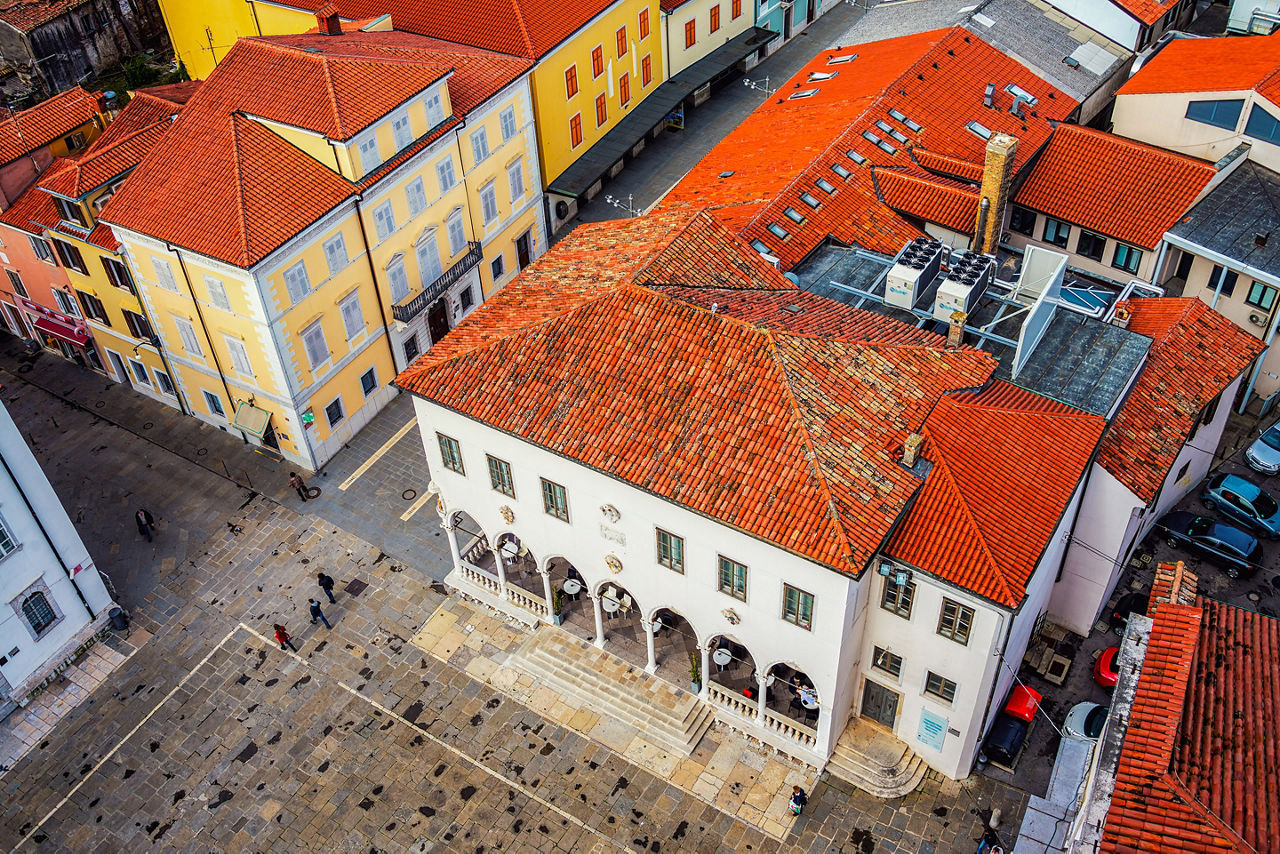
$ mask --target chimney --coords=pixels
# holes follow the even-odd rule
[[[963,342],[964,332],[964,325],[967,319],[967,313],[962,311],[956,310],[951,313],[947,337],[947,346],[954,348],[961,346]]]
[[[1194,605],[1198,587],[1198,577],[1187,569],[1182,561],[1158,564],[1150,593],[1149,615],[1154,614],[1156,604],[1164,602],[1181,605]]]
[[[1123,329],[1128,329],[1131,319],[1131,310],[1128,306],[1127,301],[1123,301],[1116,304],[1112,314],[1112,324]]]
[[[998,133],[992,135],[987,144],[980,193],[980,198],[989,202],[984,216],[975,229],[974,242],[974,251],[984,254],[994,254],[998,247],[1011,183],[1014,159],[1018,143],[1017,139],[1009,135]]]
[[[342,32],[338,8],[335,3],[330,2],[323,5],[315,12],[319,32],[330,36],[341,35]]]
[[[924,437],[918,433],[911,433],[904,441],[902,458],[901,462],[905,467],[910,468],[915,465],[919,457],[920,450]]]

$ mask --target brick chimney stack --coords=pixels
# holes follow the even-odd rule
[[[901,462],[905,467],[910,468],[914,466],[918,459],[924,437],[918,433],[911,433],[904,441],[902,458]]]
[[[338,6],[330,1],[315,11],[319,32],[330,36],[341,35],[342,32]]]
[[[964,332],[964,325],[967,319],[967,313],[962,311],[956,310],[951,313],[947,337],[947,346],[953,348],[960,347],[963,342]]]
[[[1013,171],[1014,158],[1018,143],[1017,139],[1007,134],[997,133],[988,139],[979,197],[988,203],[985,211],[979,213],[979,221],[975,224],[974,251],[986,254],[994,254],[999,244]]]

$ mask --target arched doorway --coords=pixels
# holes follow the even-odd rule
[[[499,535],[495,543],[497,555],[501,562],[508,600],[531,612],[540,615],[548,612],[547,587],[539,571],[536,558],[514,533],[507,532]]]
[[[641,624],[641,612],[638,604],[624,587],[612,581],[605,581],[599,585],[594,597],[597,632],[596,645],[603,649],[607,639],[609,651],[626,661],[644,667],[648,661],[648,645],[647,632]]]
[[[592,600],[588,592],[589,586],[581,574],[571,562],[559,555],[548,559],[547,571],[554,601],[559,600],[559,614],[562,628],[587,641],[594,641],[596,629]]]
[[[483,529],[467,511],[454,511],[449,518],[448,531],[456,553],[462,564],[497,581],[498,573],[496,561],[487,536]]]
[[[696,631],[685,617],[672,608],[658,608],[649,622],[654,636],[655,674],[683,688],[691,687],[694,661],[700,669],[700,653]]]
[[[765,679],[766,710],[815,731],[820,714],[820,700],[813,682],[803,671],[788,663],[779,663],[770,667]]]
[[[710,639],[708,661],[708,672],[704,677],[710,690],[715,686],[730,694],[752,702],[758,698],[758,681],[755,662],[746,646],[728,635],[720,635]]]

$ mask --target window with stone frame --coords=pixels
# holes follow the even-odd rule
[[[967,645],[969,638],[975,613],[973,609],[962,605],[948,598],[944,598],[940,616],[937,634],[950,639],[962,645]]]
[[[901,584],[891,575],[886,577],[882,597],[881,608],[910,620],[915,587],[914,583],[908,580]]]

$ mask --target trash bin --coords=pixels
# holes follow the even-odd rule
[[[116,630],[124,630],[128,628],[128,618],[120,607],[114,607],[109,612],[109,618],[111,622],[111,627]]]

